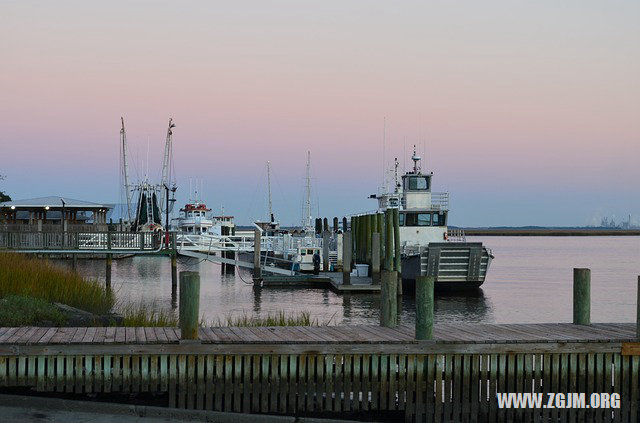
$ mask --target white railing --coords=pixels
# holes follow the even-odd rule
[[[449,192],[431,192],[431,203],[433,209],[444,210],[448,210],[449,206]]]

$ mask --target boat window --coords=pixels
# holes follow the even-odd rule
[[[202,227],[202,232],[207,232],[207,228],[205,226],[203,229]]]
[[[307,253],[308,251],[308,255],[309,254],[313,255],[314,253],[315,252],[311,249],[308,249]]]
[[[418,226],[431,226],[431,213],[419,213],[418,216]]]
[[[407,213],[404,219],[403,226],[431,226],[431,213]]]
[[[412,176],[407,178],[408,183],[407,184],[406,189],[411,190],[426,190],[429,188],[428,185],[428,180],[426,176]]]
[[[399,226],[404,226],[405,224],[405,213],[399,213]]]
[[[306,256],[306,250],[304,249],[302,249],[300,255],[304,256],[305,254]]]

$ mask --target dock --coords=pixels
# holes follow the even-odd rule
[[[263,276],[260,285],[262,287],[271,288],[275,287],[282,288],[302,288],[307,289],[311,288],[324,289],[329,289],[338,294],[379,294],[381,288],[379,284],[373,284],[372,277],[361,277],[351,276],[349,284],[342,284],[342,273],[338,272],[320,272],[319,275],[308,274]]]
[[[638,416],[640,391],[640,348],[634,323],[598,323],[587,325],[558,323],[554,324],[435,324],[433,341],[415,341],[413,327],[388,328],[375,326],[265,327],[224,327],[200,328],[196,341],[181,341],[180,330],[175,328],[42,328],[36,327],[0,328],[0,387],[28,387],[40,392],[89,393],[166,393],[168,407],[244,413],[265,413],[287,415],[318,413],[339,418],[367,414],[408,421],[495,421],[504,419],[518,421],[545,421],[570,418],[605,421],[632,421]],[[619,408],[543,408],[499,409],[495,394],[507,392],[564,393],[585,393],[588,405],[591,393],[620,394]]]

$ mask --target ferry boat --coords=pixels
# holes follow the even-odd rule
[[[398,182],[398,162],[395,163],[395,178],[393,190],[371,195],[370,198],[378,200],[378,212],[391,208],[399,208],[399,227],[402,256],[402,271],[403,289],[410,292],[415,290],[415,281],[417,276],[422,275],[434,276],[436,280],[435,288],[452,290],[477,288],[484,282],[493,257],[492,251],[478,242],[467,242],[462,230],[448,230],[449,194],[445,192],[441,193],[431,191],[433,172],[423,174],[420,167],[421,157],[417,155],[414,146],[412,171],[406,172]]]

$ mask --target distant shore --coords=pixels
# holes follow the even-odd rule
[[[466,236],[640,236],[640,229],[625,229],[603,228],[541,228],[463,228]]]

